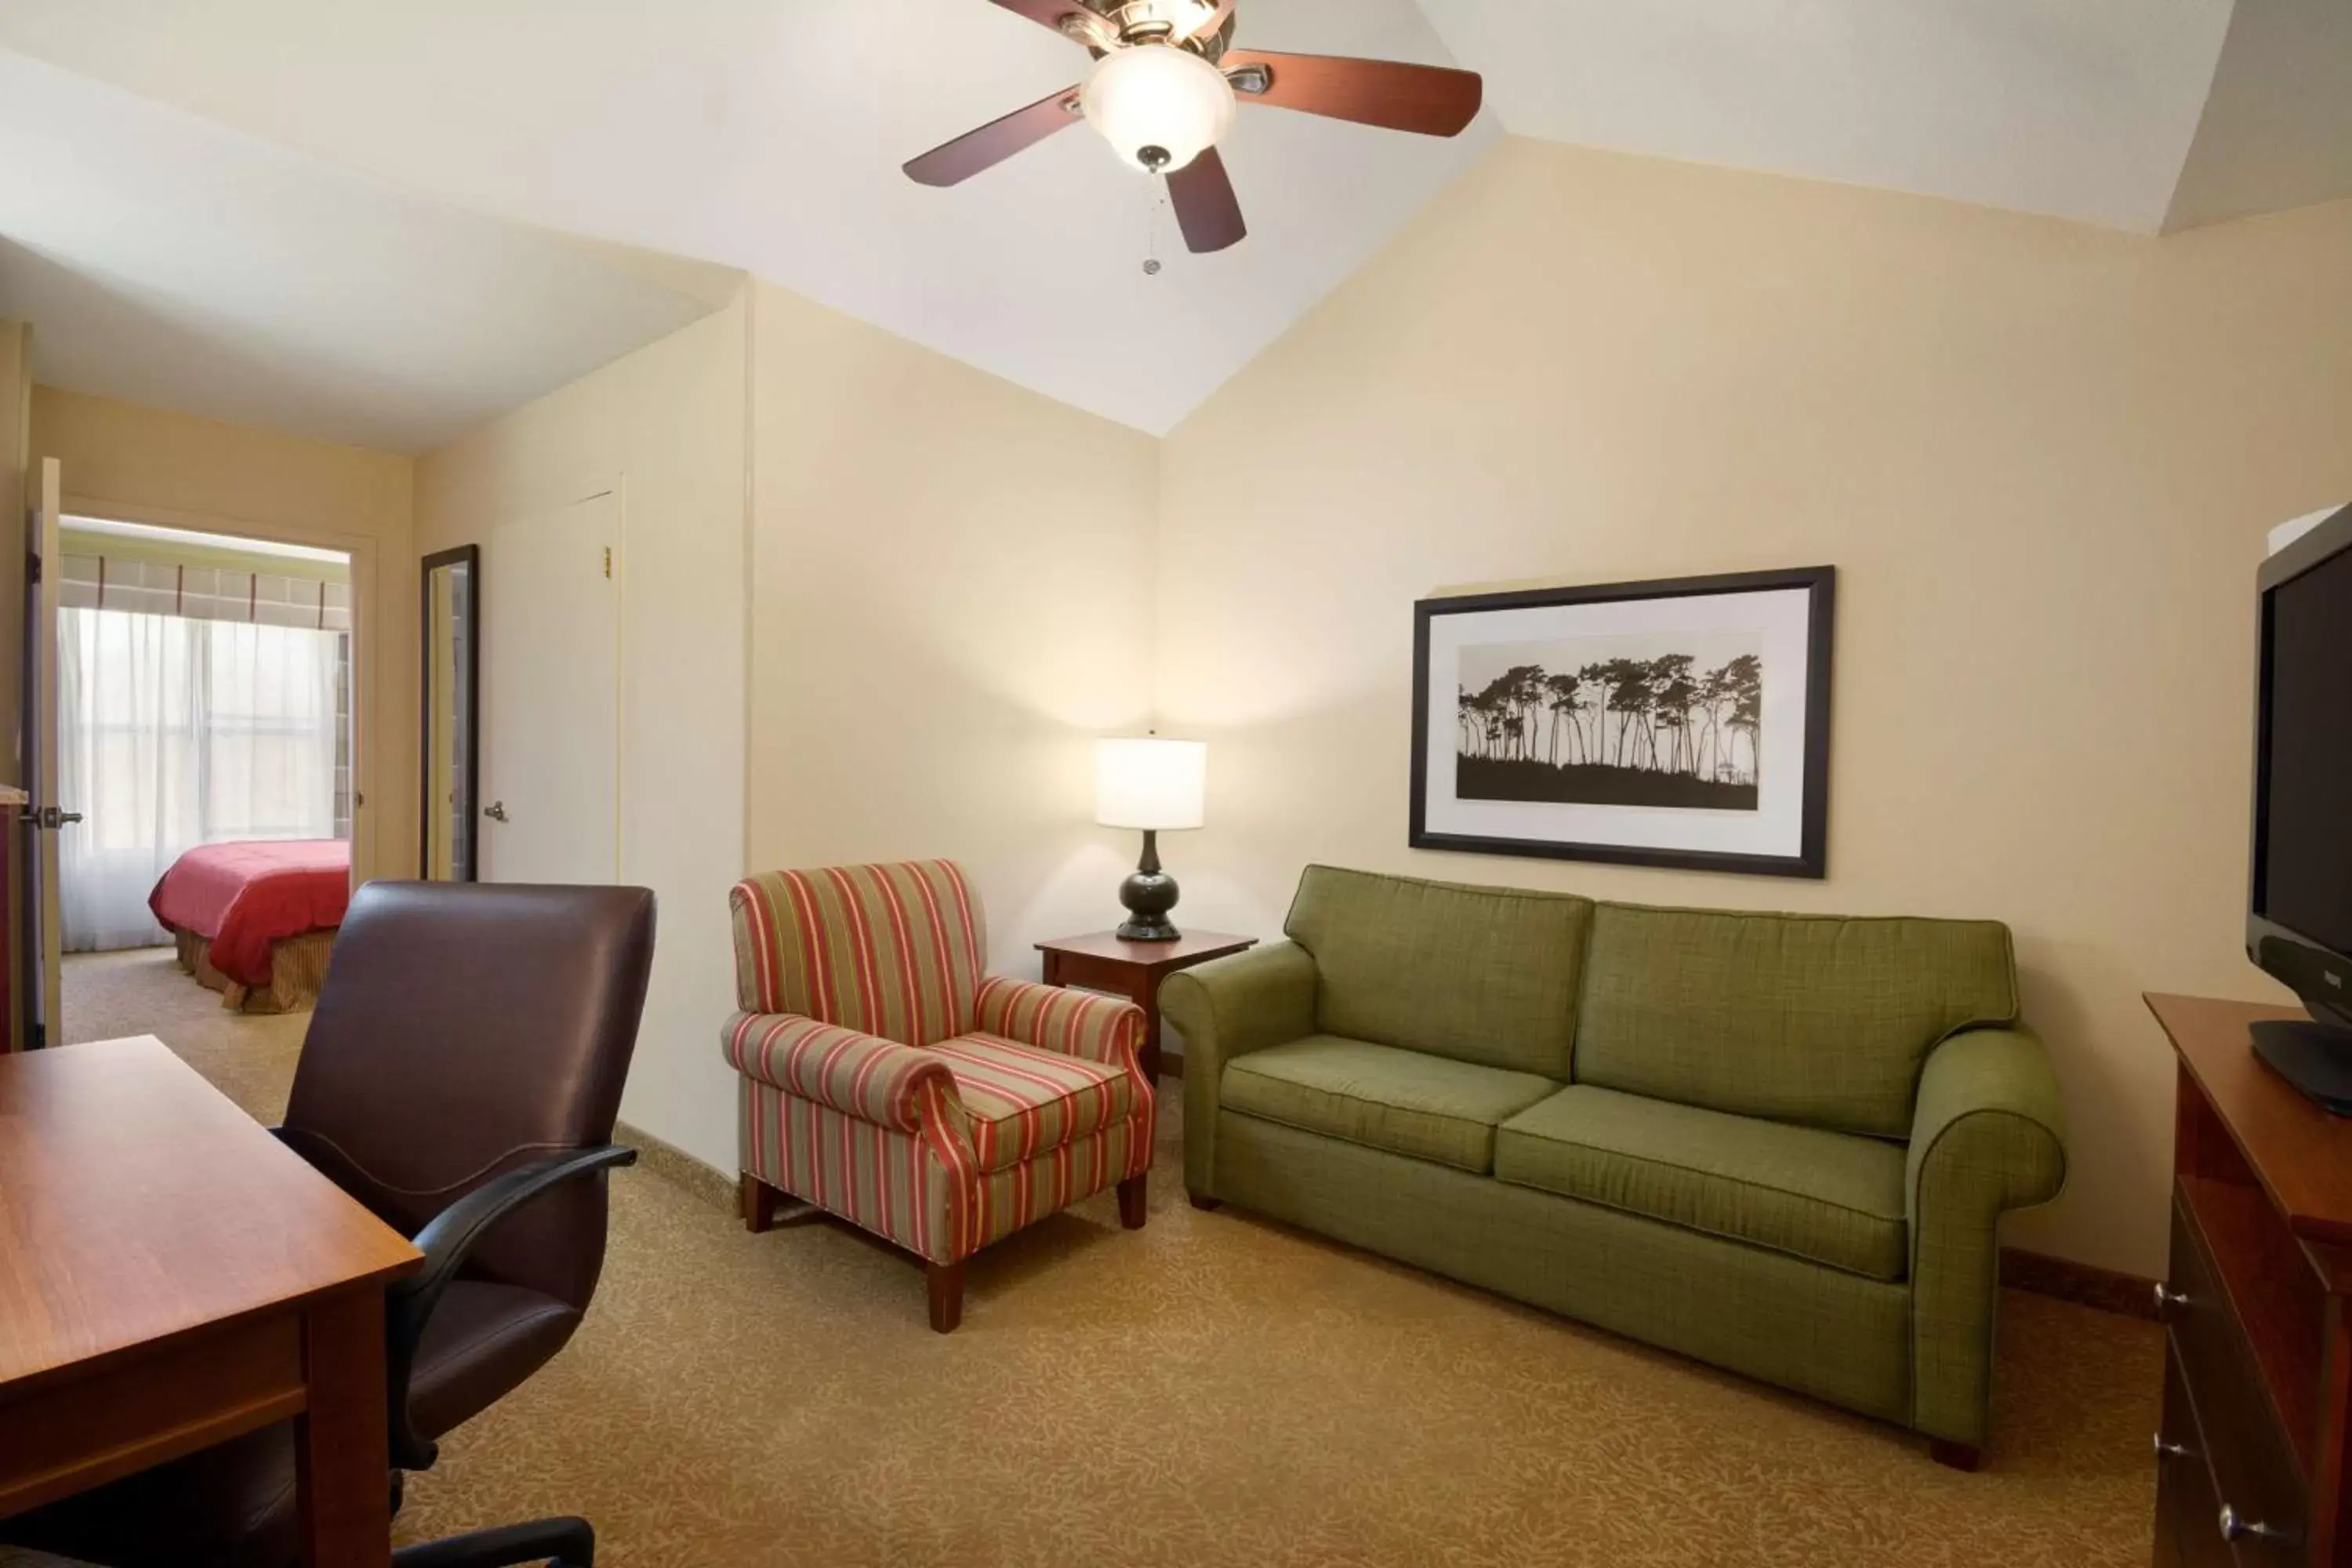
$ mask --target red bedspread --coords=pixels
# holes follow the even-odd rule
[[[313,931],[341,926],[350,892],[349,845],[340,840],[218,843],[183,853],[159,881],[148,900],[156,919],[169,929],[194,932],[211,940],[210,962],[223,975],[249,986],[263,987],[270,983],[274,942]]]

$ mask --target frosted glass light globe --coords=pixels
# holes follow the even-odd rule
[[[1129,166],[1157,174],[1171,173],[1186,166],[1229,132],[1236,114],[1235,94],[1221,71],[1204,58],[1180,47],[1150,43],[1116,50],[1101,60],[1081,94],[1085,117]]]

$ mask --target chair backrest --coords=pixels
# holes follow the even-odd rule
[[[963,871],[950,860],[930,860],[757,874],[736,886],[731,894],[739,1005],[745,1013],[801,1015],[907,1045],[921,1047],[970,1031],[987,953],[982,912]]]
[[[295,1074],[285,1122],[287,1141],[317,1167],[404,1234],[412,1234],[452,1202],[505,1170],[564,1151],[610,1142],[639,1024],[655,940],[655,897],[644,889],[373,881],[352,896]],[[466,1274],[536,1289],[584,1310],[603,1263],[607,1207],[602,1178],[571,1182],[538,1198],[487,1236],[469,1259]]]

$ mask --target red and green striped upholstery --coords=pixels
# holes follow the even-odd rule
[[[926,1046],[973,1027],[973,1005],[984,962],[986,942],[980,909],[961,869],[950,861],[936,860],[761,874],[746,879],[732,890],[740,1008],[747,1013],[802,1015],[909,1046]]]
[[[1110,996],[992,976],[982,981],[976,1002],[976,1029],[1113,1067],[1131,1068],[1141,1045],[1142,1016],[1139,1008]]]
[[[981,1170],[992,1173],[1025,1162],[1132,1116],[1136,1079],[1122,1069],[983,1034],[973,1034],[938,1043],[930,1052],[947,1059],[971,1126],[971,1140]]]
[[[859,1225],[934,1262],[951,1263],[1024,1226],[1149,1169],[1156,1102],[1139,1064],[1142,1012],[1118,999],[982,975],[985,925],[965,874],[947,860],[761,874],[739,884],[732,895],[740,1010],[722,1036],[725,1056],[740,1076],[741,1165],[759,1180]]]

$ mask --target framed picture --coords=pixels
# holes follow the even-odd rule
[[[1817,568],[1430,599],[1416,604],[1411,845],[1419,847],[1809,878],[1824,877],[1835,568]]]

